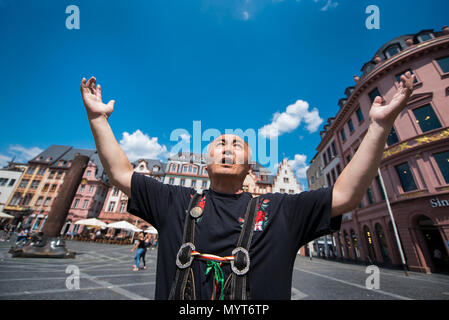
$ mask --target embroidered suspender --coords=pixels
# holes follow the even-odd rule
[[[176,260],[177,269],[169,297],[170,300],[195,300],[195,288],[193,275],[193,271],[191,265],[193,260],[192,251],[195,251],[194,241],[195,223],[195,218],[190,213],[191,209],[197,204],[201,196],[201,194],[196,193],[190,200],[188,208],[186,211],[186,216],[183,234],[183,243],[180,248],[177,255]]]
[[[176,259],[177,270],[175,276],[169,296],[169,300],[196,300],[194,279],[192,267],[192,262],[195,257],[203,260],[218,261],[222,263],[230,262],[232,271],[222,288],[225,300],[245,300],[250,299],[249,280],[248,274],[250,263],[249,251],[257,213],[259,198],[252,198],[248,204],[245,215],[245,220],[236,247],[232,252],[232,256],[226,257],[220,257],[208,254],[201,254],[197,252],[194,243],[195,220],[203,213],[192,209],[196,206],[202,195],[196,193],[190,200],[186,215],[183,236],[183,242],[178,252]]]

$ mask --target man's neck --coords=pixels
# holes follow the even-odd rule
[[[239,194],[243,192],[242,185],[240,182],[238,182],[226,179],[213,179],[215,180],[211,180],[210,190],[211,189],[217,192],[221,193],[232,194]]]

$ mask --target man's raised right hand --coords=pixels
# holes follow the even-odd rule
[[[95,118],[99,116],[105,116],[107,119],[113,111],[115,100],[110,100],[106,105],[102,101],[101,92],[101,88],[100,84],[96,85],[96,81],[95,77],[91,77],[87,82],[85,78],[82,79],[81,84],[81,92],[83,100],[87,113],[89,119]]]

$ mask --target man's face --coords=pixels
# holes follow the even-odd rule
[[[211,179],[216,176],[233,176],[237,177],[243,181],[247,174],[249,169],[249,146],[243,139],[235,135],[228,134],[224,134],[214,140],[210,145],[208,149],[209,153],[208,172]]]

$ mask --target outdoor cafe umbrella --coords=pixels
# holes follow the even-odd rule
[[[12,215],[10,215],[6,213],[2,212],[0,212],[0,218],[5,218],[7,219],[16,218]]]
[[[85,219],[76,221],[75,224],[80,225],[87,225],[85,226],[91,227],[102,228],[107,226],[108,225],[104,222],[95,218],[91,218],[89,219]]]
[[[123,221],[120,221],[108,224],[105,226],[108,228],[120,229],[135,232],[139,232],[143,231],[130,223],[126,221],[122,220]]]
[[[156,234],[158,234],[158,231],[153,227],[148,228],[146,231],[145,229],[145,233]]]

